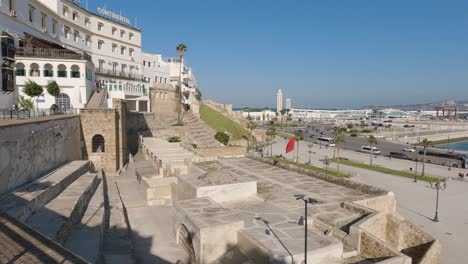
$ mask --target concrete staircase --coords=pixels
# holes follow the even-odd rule
[[[183,119],[186,129],[185,136],[190,141],[197,145],[198,148],[215,148],[224,147],[224,145],[219,142],[214,138],[215,132],[209,128],[207,126],[204,122],[193,113],[189,111],[185,115]]]
[[[107,92],[105,89],[100,91],[99,92],[95,91],[87,104],[86,108],[89,109],[107,108]]]
[[[91,172],[92,166],[89,161],[72,161],[30,183],[19,188],[11,193],[0,198],[0,211],[22,222],[35,231],[55,242],[57,246],[62,246],[64,250],[68,250],[81,257],[91,263],[134,263],[132,240],[130,235],[131,229],[125,217],[124,210],[118,190],[112,177],[99,173]],[[33,261],[27,263],[46,263],[39,261]]]

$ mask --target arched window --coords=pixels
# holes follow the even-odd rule
[[[70,98],[67,94],[63,93],[60,93],[55,99],[56,105],[57,105],[59,109],[70,109],[71,107]]]
[[[105,152],[105,141],[103,136],[99,134],[95,135],[94,135],[92,139],[92,152],[95,153]]]
[[[46,64],[44,65],[43,76],[46,77],[53,77],[53,66],[50,64]]]
[[[30,74],[28,74],[32,77],[40,77],[39,65],[36,63],[32,63],[30,67]]]
[[[80,70],[79,66],[76,65],[72,65],[71,68],[71,78],[80,78]]]
[[[58,77],[65,77],[66,79],[67,75],[67,69],[65,65],[61,64],[59,65],[58,66]]]
[[[26,74],[25,69],[25,65],[22,63],[20,62],[16,64],[16,76],[25,76]]]

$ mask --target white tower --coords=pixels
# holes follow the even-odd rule
[[[285,109],[291,109],[291,98],[286,98],[285,105]]]
[[[282,106],[283,106],[282,92],[281,89],[279,89],[277,95],[277,112],[281,112],[283,108]]]

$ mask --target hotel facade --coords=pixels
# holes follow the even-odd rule
[[[108,107],[112,107],[112,98],[126,99],[129,110],[145,112],[150,110],[149,89],[156,84],[171,84],[173,79],[178,77],[178,71],[172,69],[171,62],[163,60],[162,55],[142,53],[142,31],[130,25],[130,20],[103,8],[98,8],[96,14],[80,6],[79,1],[57,0],[0,0],[0,32],[2,36],[2,83],[0,98],[0,109],[6,109],[17,103],[18,97],[23,95],[22,91],[26,81],[33,81],[45,87],[49,81],[56,81],[61,89],[61,94],[57,97],[45,95],[34,102],[40,108],[48,108],[54,103],[64,108],[84,108],[94,93],[103,92]],[[193,75],[189,82],[196,80]]]

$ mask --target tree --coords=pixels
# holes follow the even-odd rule
[[[295,138],[297,146],[297,152],[296,163],[298,163],[299,159],[299,142],[304,139],[304,138],[303,134],[299,133],[296,133],[295,136]]]
[[[345,130],[345,128],[341,127],[334,127],[335,141],[336,139],[336,138],[339,134],[343,134]],[[337,158],[336,157],[336,152],[337,148],[334,148],[333,159]]]
[[[277,111],[275,114],[275,122],[278,122],[279,117],[279,113]]]
[[[186,45],[182,43],[180,43],[176,48],[177,53],[179,57],[180,69],[179,74],[178,89],[178,97],[179,101],[178,108],[178,123],[180,123],[183,121],[181,120],[182,114],[182,80],[183,60],[183,56],[185,52],[187,52],[188,49]]]
[[[18,100],[18,103],[21,108],[28,109],[28,110],[33,108],[34,106],[34,102],[29,99],[25,98],[24,96],[20,96]]]
[[[36,102],[38,98],[43,95],[43,87],[38,84],[37,83],[30,80],[28,80],[25,84],[24,88],[23,89],[23,93],[24,93],[30,97],[36,97]],[[38,107],[38,102],[36,105],[37,109]]]
[[[52,96],[57,97],[60,93],[60,88],[56,81],[49,81],[47,85],[47,92]]]
[[[421,140],[421,144],[423,147],[423,159],[422,174],[420,175],[424,176],[425,175],[425,171],[426,155],[427,150],[432,144],[433,143],[426,138],[422,141]]]
[[[196,91],[195,98],[199,101],[203,100],[202,99],[202,95],[201,91],[197,88],[196,87]]]
[[[335,136],[334,140],[336,153],[337,163],[337,171],[339,174],[340,156],[340,146],[344,143],[344,139],[343,132],[344,129],[340,127],[336,127],[335,130]]]
[[[280,111],[281,117],[281,128],[283,126],[283,122],[284,116],[286,112],[286,109],[285,111],[284,109]]]
[[[250,136],[251,138],[250,140],[253,144],[254,139],[253,138],[253,130],[257,128],[257,125],[250,116],[249,114],[248,118],[249,122],[247,123],[247,127],[250,131]]]
[[[266,134],[268,137],[269,141],[273,141],[277,133],[276,130],[275,124],[273,121],[267,129]],[[272,149],[272,142],[270,145],[270,155],[273,156]]]
[[[378,141],[376,137],[372,135],[370,135],[367,139],[368,143],[369,143],[371,148],[370,153],[370,166],[372,166],[373,147],[373,145],[377,145],[378,143]]]
[[[286,127],[288,127],[288,121],[292,121],[292,113],[288,113],[286,119]],[[289,109],[288,110],[289,112]]]

